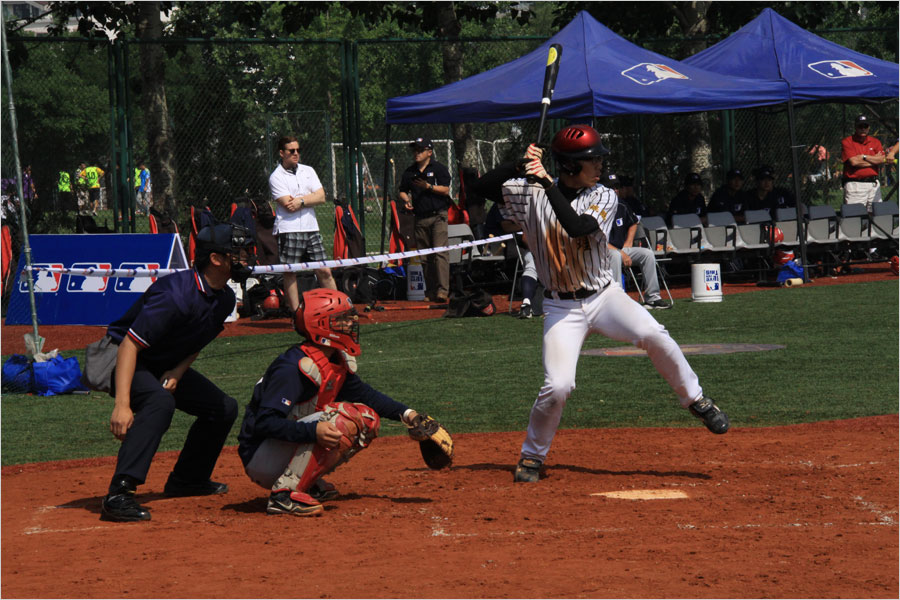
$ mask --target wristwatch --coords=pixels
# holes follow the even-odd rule
[[[429,182],[429,186],[428,189],[429,191],[433,190],[434,187],[432,183],[431,185]]]
[[[301,208],[305,207],[305,202],[304,198],[301,197],[300,200],[300,204]]]
[[[862,158],[865,162],[867,160],[867,156],[864,154],[863,153]]]

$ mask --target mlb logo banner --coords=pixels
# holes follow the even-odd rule
[[[641,63],[621,72],[622,75],[641,85],[649,85],[670,79],[675,79],[686,80],[690,78],[665,64]]]
[[[720,272],[718,268],[714,269],[705,269],[704,271],[706,290],[710,292],[715,292],[721,290]]]
[[[873,73],[854,62],[849,60],[827,60],[809,64],[808,68],[830,79],[835,79],[859,77],[873,76]]]
[[[116,292],[127,293],[142,293],[148,289],[152,283],[159,279],[156,277],[144,277],[140,278],[130,277],[120,277],[116,279],[115,288]],[[161,268],[159,263],[145,263],[123,262],[116,269],[157,269]]]
[[[90,275],[90,269],[103,273],[113,269],[180,269],[189,267],[180,238],[175,234],[79,234],[75,235],[31,235],[30,240],[34,267],[87,270],[87,273],[55,273],[41,270],[25,273],[24,252],[18,266],[18,281],[10,298],[5,323],[11,325],[31,324],[31,315],[27,276],[31,276],[35,286],[35,302],[39,324],[86,325],[107,325],[124,314],[157,277],[111,277],[104,275]]]
[[[105,292],[108,286],[109,277],[96,277],[80,276],[69,274],[66,290],[71,293],[100,293]],[[68,266],[74,269],[95,269],[101,271],[105,271],[112,268],[112,263],[74,263]]]
[[[60,288],[63,275],[60,273],[54,273],[46,271],[32,271],[32,280],[35,294],[53,293],[57,292]],[[19,285],[19,293],[28,294],[28,283],[22,276],[21,269],[25,266],[20,264]],[[65,266],[61,263],[36,263],[32,262],[33,266],[37,267],[60,268]]]

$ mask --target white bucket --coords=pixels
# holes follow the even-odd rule
[[[692,300],[696,302],[721,302],[723,297],[722,290],[722,284],[720,268],[720,264],[692,264],[691,268],[692,284]]]
[[[407,275],[407,300],[425,300],[425,284],[423,268],[418,258],[412,257],[409,262],[406,269]]]

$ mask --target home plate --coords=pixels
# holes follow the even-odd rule
[[[590,496],[600,496],[617,499],[638,500],[677,499],[684,499],[689,497],[684,491],[678,490],[658,489],[656,490],[629,490],[606,492],[591,493]]]

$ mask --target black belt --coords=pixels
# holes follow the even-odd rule
[[[438,211],[431,211],[427,212],[415,213],[416,218],[421,218],[419,219],[434,217],[443,214],[447,214],[447,210],[440,210]]]
[[[857,182],[870,183],[874,183],[878,182],[876,177],[871,177],[869,178],[862,178],[858,179],[850,178],[846,179],[845,182]]]
[[[599,291],[585,288],[581,288],[573,292],[556,292],[557,297],[561,300],[579,300],[587,298],[597,293]],[[554,299],[553,291],[545,289],[544,292],[544,297],[548,299]]]

